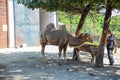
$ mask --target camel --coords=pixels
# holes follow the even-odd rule
[[[84,42],[92,42],[93,41],[91,35],[90,35],[87,33],[80,33],[82,34],[78,36],[74,36],[69,33],[66,29],[66,26],[65,25],[61,25],[59,28],[55,28],[54,24],[50,23],[51,24],[48,24],[43,32],[41,32],[41,37],[40,35],[41,39],[40,37],[41,48],[42,47],[41,51],[44,62],[45,60],[44,52],[45,48],[45,45],[49,44],[50,45],[54,45],[59,46],[59,58],[60,60],[62,49],[64,52],[63,56],[64,54],[65,63],[66,61],[66,52],[68,44],[69,44],[70,47],[77,47],[81,46]]]
[[[91,63],[94,63],[94,61],[96,57],[98,52],[98,46],[97,45],[92,45],[92,44],[85,44],[77,48],[75,48],[76,50],[75,50],[77,54],[77,56],[79,56],[79,53],[80,51],[84,51],[90,53],[92,58],[91,60]],[[79,58],[80,58],[80,57]],[[80,60],[80,59],[79,60]]]

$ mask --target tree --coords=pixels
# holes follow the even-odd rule
[[[98,54],[96,58],[95,67],[103,67],[103,62],[104,52],[105,42],[106,44],[107,31],[109,27],[112,13],[112,10],[115,8],[119,9],[120,8],[119,4],[120,6],[120,3],[117,2],[120,2],[119,0],[113,0],[115,1],[109,0],[107,0],[106,5],[106,12],[104,20],[103,30],[101,40],[100,42]]]
[[[78,24],[75,35],[77,36],[80,35],[81,31],[85,21],[86,17],[87,16],[89,12],[91,7],[89,3],[84,9],[82,14],[81,12],[81,17]],[[74,48],[73,59],[77,60],[78,58],[77,53],[76,52],[77,48]]]
[[[106,14],[105,15],[103,29],[102,36],[99,48],[98,55],[96,58],[96,61],[95,66],[98,67],[103,67],[103,61],[104,51],[104,47],[106,40],[107,35],[107,31],[109,27],[110,22],[112,13],[112,10],[111,1],[107,1],[106,10]]]

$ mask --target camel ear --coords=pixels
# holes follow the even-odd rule
[[[82,37],[85,36],[85,33],[82,33],[81,35]]]
[[[88,35],[90,34],[86,33],[87,36],[90,36]]]
[[[91,35],[87,33],[85,34],[89,37],[91,37]]]
[[[88,35],[86,39],[89,39]]]

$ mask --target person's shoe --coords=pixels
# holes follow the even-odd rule
[[[108,64],[111,66],[113,66],[113,63]]]

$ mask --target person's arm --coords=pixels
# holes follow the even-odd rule
[[[117,43],[115,39],[114,41],[115,45],[114,52],[116,55],[117,51]]]

